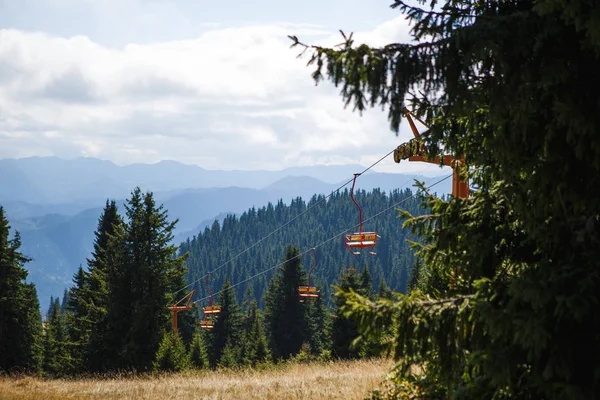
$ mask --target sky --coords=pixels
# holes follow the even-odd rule
[[[212,2],[201,0],[0,0],[0,158],[19,158],[35,156],[56,156],[69,159],[88,156],[112,161],[119,165],[173,160],[210,169],[278,169],[319,164],[371,164],[412,136],[404,121],[398,138],[389,128],[387,113],[378,108],[368,110],[361,116],[343,105],[338,89],[327,81],[315,87],[306,58],[297,59],[298,49],[291,49],[287,35],[296,35],[304,42],[330,46],[342,42],[339,30],[354,32],[355,42],[378,46],[389,43],[410,41],[408,21],[396,10],[390,9],[391,0],[337,0],[290,2],[271,0]],[[376,168],[386,172],[419,172],[428,175],[442,173],[437,166],[420,163],[395,164],[390,156]]]

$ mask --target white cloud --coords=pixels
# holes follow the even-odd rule
[[[15,30],[0,30],[0,158],[25,157],[35,155],[55,155],[64,157],[93,156],[122,164],[173,159],[214,169],[272,169],[319,163],[371,163],[410,136],[406,130],[398,139],[389,129],[386,114],[377,109],[370,110],[361,117],[344,108],[337,89],[327,82],[315,87],[305,60],[296,58],[298,50],[289,48],[288,33],[321,44],[334,44],[340,41],[340,34],[328,35],[316,26],[296,24],[274,24],[262,26],[244,26],[210,30],[196,38],[151,44],[130,44],[118,49],[104,47],[83,36],[67,38]],[[375,45],[408,40],[407,22],[401,17],[375,27],[372,31],[354,34],[356,41]],[[385,169],[397,171],[416,170],[407,163],[396,165],[390,159]]]

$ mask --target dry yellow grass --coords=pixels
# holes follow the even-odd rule
[[[205,371],[111,379],[46,380],[30,377],[14,378],[0,377],[0,399],[22,400],[95,399],[186,399],[233,399],[237,400],[254,399],[361,399],[372,389],[378,386],[392,365],[392,360],[370,360],[326,363],[294,364],[265,371]]]

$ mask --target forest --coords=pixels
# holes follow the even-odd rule
[[[135,188],[121,213],[114,200],[106,202],[95,233],[94,252],[73,278],[73,285],[61,299],[52,297],[45,321],[35,315],[36,302],[29,309],[29,330],[25,332],[32,344],[27,353],[8,346],[3,370],[27,369],[51,376],[67,376],[92,372],[172,370],[225,367],[254,366],[260,363],[278,362],[296,357],[325,360],[381,356],[383,348],[373,341],[353,342],[358,335],[357,325],[340,312],[345,300],[334,296],[336,290],[352,290],[371,298],[392,297],[392,290],[406,292],[414,259],[407,240],[412,237],[397,218],[399,205],[412,213],[420,213],[419,199],[408,189],[387,194],[378,190],[356,192],[355,198],[365,211],[364,225],[381,236],[375,248],[377,254],[354,255],[345,247],[342,234],[354,232],[359,218],[358,209],[351,200],[348,189],[325,196],[315,196],[307,203],[297,197],[288,206],[281,201],[258,209],[252,208],[239,217],[228,215],[221,226],[217,221],[209,228],[177,247],[171,243],[175,221],[169,221],[168,212],[154,202],[153,194]],[[18,252],[18,233],[15,239],[5,241],[3,246],[12,256],[12,271],[24,293],[34,293],[34,288],[23,283],[26,258]],[[192,309],[177,316],[178,328],[174,332],[169,307],[191,290],[195,290]],[[310,283],[320,291],[320,297],[301,302],[297,288],[307,285],[307,271],[317,263]],[[205,285],[207,277],[212,288],[214,304],[220,306],[220,314],[204,319],[201,311],[212,295]],[[201,329],[200,320],[210,321],[211,330]],[[8,239],[9,229],[5,222],[4,234]],[[301,254],[300,248],[316,249]],[[7,310],[17,316],[18,310]]]
[[[368,193],[363,190],[356,192],[355,198],[363,210],[364,230],[377,232],[381,237],[377,243],[374,256],[365,251],[359,256],[353,255],[344,245],[342,234],[359,231],[359,214],[346,189],[329,195],[315,195],[307,202],[300,198],[293,199],[288,206],[281,201],[258,209],[252,208],[238,217],[231,215],[226,217],[221,226],[216,220],[211,227],[180,245],[180,254],[190,253],[185,263],[188,268],[187,281],[205,303],[208,295],[205,279],[207,273],[211,272],[209,286],[214,292],[221,287],[226,275],[233,284],[244,283],[236,286],[236,296],[241,299],[249,289],[262,307],[264,305],[263,298],[276,266],[281,262],[286,246],[291,243],[305,253],[302,257],[302,266],[307,272],[313,266],[315,261],[310,249],[316,247],[317,263],[312,278],[321,291],[323,298],[328,306],[332,299],[331,284],[339,279],[340,271],[348,266],[360,270],[368,268],[376,288],[386,286],[404,294],[414,258],[406,239],[412,237],[409,230],[402,229],[396,208],[402,208],[414,214],[420,214],[419,201],[410,189],[394,191],[388,194],[376,189]]]

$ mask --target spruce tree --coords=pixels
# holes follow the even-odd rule
[[[304,342],[308,340],[309,335],[306,305],[299,302],[298,287],[306,284],[306,274],[304,269],[301,265],[300,251],[295,247],[288,245],[284,261],[279,274],[273,278],[269,284],[265,300],[265,320],[269,337],[269,342],[272,355],[275,360],[282,358],[287,359],[297,354]]]
[[[348,318],[344,313],[343,308],[346,303],[346,298],[338,292],[336,292],[334,304],[335,306],[331,332],[332,348],[333,356],[345,359],[352,358],[357,358],[359,355],[359,348],[352,348],[353,341],[359,336],[357,323],[353,320]],[[365,270],[363,270],[363,274],[359,274],[357,270],[353,267],[343,268],[339,278],[338,290],[345,291],[352,290],[356,292],[362,291],[364,282],[363,279]],[[367,295],[367,292],[362,293]]]
[[[385,279],[381,278],[379,286],[377,292],[377,297],[380,298],[384,298],[391,299],[392,297],[392,293],[391,289],[387,286]],[[409,291],[412,290],[411,286],[410,288],[409,286]]]
[[[115,232],[116,227],[121,227],[123,222],[118,213],[116,202],[107,200],[104,208],[98,220],[91,258],[87,259],[88,272],[84,270],[81,266],[73,278],[73,286],[69,291],[67,307],[68,313],[66,319],[73,348],[72,349],[73,362],[82,368],[94,371],[103,371],[110,363],[112,349],[107,346],[105,335],[107,327],[107,312],[109,293],[107,278],[107,255],[108,244],[110,238]]]
[[[43,371],[53,376],[62,376],[74,372],[74,367],[68,345],[68,334],[63,313],[61,311],[61,304],[58,298],[55,298],[50,311],[46,324],[44,339]]]
[[[24,282],[27,277],[27,272],[23,266],[30,260],[19,251],[21,244],[19,232],[15,232],[14,237],[10,239],[10,227],[3,209],[0,205],[0,371],[38,371],[41,365],[42,354],[41,349],[41,336],[42,328],[40,312],[35,286]]]
[[[331,323],[323,297],[320,297],[307,303],[308,334],[308,340],[311,347],[311,353],[318,356],[323,354],[325,350],[329,350],[331,346],[330,337]]]
[[[62,300],[60,304],[61,312],[64,313],[67,311],[67,305],[69,301],[69,293],[68,289],[65,289],[63,293],[63,295]]]
[[[373,293],[372,292],[373,281],[371,276],[367,265],[365,265],[361,273],[360,280],[360,292],[365,296],[369,296]]]
[[[253,366],[260,362],[267,361],[270,356],[266,334],[265,334],[263,325],[263,317],[261,312],[258,308],[256,300],[250,300],[244,320],[244,337],[241,358],[243,364],[248,364]]]
[[[189,359],[191,366],[200,369],[208,368],[209,364],[208,354],[206,346],[206,333],[196,331],[193,336],[192,341],[190,347],[189,355]]]
[[[232,289],[227,276],[218,297],[221,309],[214,323],[214,327],[211,332],[211,353],[210,362],[212,367],[216,366],[220,361],[226,347],[229,343],[229,350],[228,357],[236,356],[235,363],[239,361],[237,358],[239,354],[239,349],[235,347],[240,345],[243,338],[242,329],[242,318],[241,309],[237,302],[234,290]],[[230,360],[227,360],[227,366],[230,366]]]
[[[173,302],[172,293],[176,291],[184,273],[184,261],[187,255],[177,256],[177,248],[170,243],[173,237],[173,230],[177,221],[169,221],[167,212],[162,205],[157,207],[152,192],[142,193],[141,188],[135,188],[125,205],[127,220],[123,225],[113,225],[114,232],[109,236],[106,248],[106,278],[109,297],[107,303],[107,329],[103,346],[110,355],[110,368],[131,368],[146,370],[151,369],[157,351],[166,331],[170,325],[170,315],[167,306]]]
[[[87,359],[87,353],[91,331],[91,326],[88,314],[88,303],[85,301],[90,298],[89,288],[86,280],[87,276],[81,265],[73,278],[74,287],[70,287],[67,304],[64,309],[65,315],[65,322],[67,326],[69,341],[69,346],[68,350],[72,359],[73,367],[77,370],[83,370],[88,368]]]
[[[186,370],[189,366],[189,357],[186,352],[184,344],[178,332],[164,332],[164,335],[156,353],[156,358],[153,364],[153,369],[156,371],[170,371],[172,372]]]
[[[467,199],[425,197],[428,217],[405,220],[423,242],[415,245],[423,262],[422,273],[429,284],[394,303],[382,299],[374,308],[366,299],[348,294],[348,308],[368,331],[375,332],[383,320],[397,324],[396,355],[403,366],[425,365],[424,375],[415,377],[409,368],[399,368],[398,379],[417,380],[423,397],[454,398],[597,399],[600,377],[598,328],[600,316],[594,305],[600,303],[600,282],[597,271],[600,248],[600,208],[596,193],[600,183],[600,117],[598,113],[600,78],[599,2],[583,0],[446,1],[432,2],[426,8],[398,0],[392,4],[409,17],[413,42],[393,43],[377,48],[356,44],[350,34],[338,49],[313,48],[313,77],[318,81],[325,78],[342,87],[343,100],[360,111],[377,104],[387,108],[392,129],[397,132],[405,105],[430,124],[428,135],[423,138],[429,156],[465,156],[464,178],[470,178],[475,188]]]

